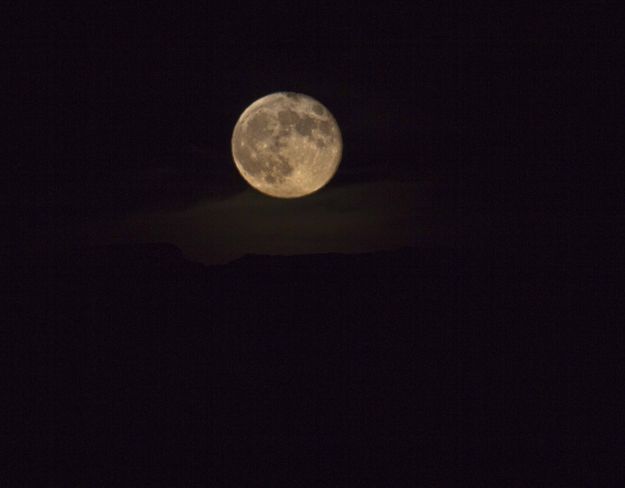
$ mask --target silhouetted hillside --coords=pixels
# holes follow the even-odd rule
[[[592,334],[580,301],[581,281],[562,263],[534,258],[437,250],[409,249],[357,255],[247,256],[225,266],[208,267],[187,261],[175,246],[161,244],[106,247],[12,264],[8,314],[2,349],[10,377],[2,435],[10,442],[2,460],[12,471],[25,471],[34,484],[121,486],[133,479],[136,484],[189,485],[193,480],[207,486],[426,486],[488,480],[509,485],[519,482],[558,485],[565,479],[592,480],[602,453],[616,441],[616,435],[593,410],[591,383],[598,389],[599,367],[582,360],[584,340],[593,342],[596,353],[603,336],[598,326]],[[599,286],[589,273],[583,286],[584,293]],[[188,480],[181,484],[179,472],[187,472]]]

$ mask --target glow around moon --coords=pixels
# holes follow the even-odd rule
[[[232,153],[237,169],[250,185],[261,192],[271,196],[283,198],[296,198],[311,194],[326,185],[336,172],[342,156],[342,137],[336,121],[328,109],[315,99],[306,95],[289,92],[277,92],[256,100],[243,112],[235,126],[232,138]]]

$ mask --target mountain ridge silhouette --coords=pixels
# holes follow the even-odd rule
[[[495,481],[531,466],[538,480],[558,481],[590,451],[597,454],[616,441],[616,434],[586,410],[587,388],[599,375],[599,369],[579,361],[580,345],[588,330],[578,301],[576,317],[569,311],[580,291],[587,291],[562,263],[521,256],[413,248],[350,255],[246,256],[225,265],[207,266],[187,260],[179,249],[169,244],[136,244],[74,251],[29,267],[29,261],[14,263],[2,352],[11,369],[5,431],[10,447],[5,462],[28,468],[27,478],[34,483],[96,479],[115,485],[130,477],[172,483],[171,473],[183,466],[195,482],[212,483],[219,479],[244,486],[262,477],[262,484],[283,484],[297,476],[305,487],[331,483],[356,469],[374,486],[448,483],[475,475],[473,468]],[[572,436],[588,450],[582,453],[572,449],[563,459],[562,442]]]

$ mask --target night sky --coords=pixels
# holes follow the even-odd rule
[[[616,19],[610,21],[600,6],[555,8],[542,4],[521,13],[474,9],[456,4],[387,7],[316,2],[309,5],[258,5],[244,8],[189,4],[160,8],[129,6],[54,10],[50,7],[20,11],[4,36],[9,55],[3,153],[6,236],[2,246],[35,253],[120,242],[166,241],[179,246],[188,257],[207,263],[225,262],[247,253],[292,254],[336,251],[346,253],[411,246],[461,247],[478,245],[519,232],[534,232],[535,225],[584,213],[615,209],[622,188],[613,185],[622,170],[616,159],[625,124],[615,113],[622,63],[616,62],[615,49],[621,42]],[[332,111],[340,126],[344,142],[343,160],[334,179],[318,194],[296,201],[275,200],[251,190],[235,170],[230,151],[231,132],[241,112],[257,98],[282,89],[315,96]],[[598,194],[588,189],[608,181],[613,184]]]
[[[226,6],[181,0],[166,8],[155,2],[105,2],[73,8],[62,2],[3,2],[0,48],[0,275],[4,277],[0,348],[2,411],[0,485],[11,486],[13,470],[26,472],[16,486],[111,486],[180,485],[185,476],[198,480],[184,486],[622,486],[622,393],[625,347],[622,275],[625,268],[625,102],[625,18],[609,8],[617,2],[433,2],[258,2]],[[256,99],[277,91],[303,92],[331,110],[343,134],[343,159],[333,179],[315,194],[299,199],[274,199],[251,188],[238,173],[231,156],[231,133],[241,113]]]

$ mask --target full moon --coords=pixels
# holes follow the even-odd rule
[[[278,198],[296,198],[311,194],[326,185],[336,172],[342,156],[342,138],[337,122],[326,107],[310,96],[291,92],[280,92],[270,94],[255,101],[241,114],[235,126],[231,142],[233,158],[238,171],[249,184],[262,193]]]

